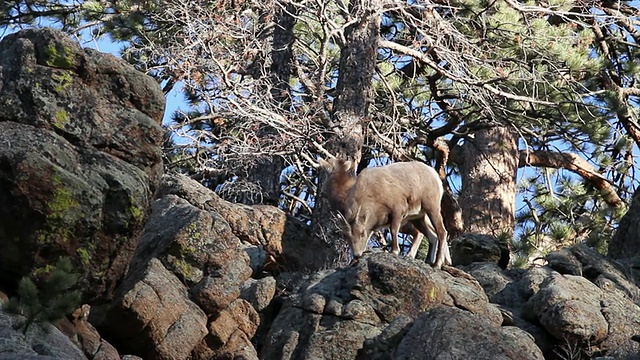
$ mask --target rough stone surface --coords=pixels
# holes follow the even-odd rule
[[[245,353],[257,354],[250,340],[255,334],[260,322],[259,315],[256,311],[249,303],[242,299],[238,299],[229,305],[229,307],[221,312],[209,325],[209,334],[206,340],[211,349],[216,349],[215,356],[219,358],[235,358],[240,354]],[[200,354],[199,358],[203,358]]]
[[[63,333],[53,326],[48,326],[45,330],[39,325],[31,325],[25,335],[21,330],[16,330],[18,324],[24,320],[19,316],[7,314],[0,310],[0,359],[55,359],[86,360],[87,358],[79,348]]]
[[[446,307],[439,307],[426,312],[415,321],[397,347],[392,359],[402,360],[407,359],[475,359],[479,360],[490,359],[511,359],[515,360],[536,359],[544,359],[542,352],[535,344],[532,337],[519,333],[515,333],[509,328],[502,328],[488,322],[484,318],[456,308]]]
[[[423,262],[413,261],[407,261],[392,254],[386,253],[378,253],[364,261],[358,262],[356,266],[348,270],[354,272],[352,280],[349,275],[342,281],[348,284],[352,282],[350,295],[371,305],[379,315],[382,320],[390,321],[401,314],[411,316],[416,314],[444,301],[446,294],[445,278],[441,277],[441,272],[437,272]],[[328,282],[324,278],[321,284]]]
[[[498,328],[503,319],[497,307],[490,304],[480,285],[470,275],[450,267],[445,271],[434,270],[423,262],[406,259],[387,253],[366,254],[356,265],[348,268],[318,272],[305,277],[302,282],[291,280],[280,284],[290,290],[290,294],[270,328],[260,352],[261,359],[298,359],[302,358],[327,359],[388,359],[390,349],[398,345],[413,322],[423,312],[439,306],[466,308],[491,326]]]
[[[470,234],[463,234],[451,240],[451,254],[453,265],[468,265],[474,262],[493,262],[504,268],[509,264],[509,251],[505,243],[492,236],[480,234],[468,233]]]
[[[609,243],[608,254],[614,258],[618,259],[631,258],[636,258],[640,256],[640,189],[636,189],[631,201],[628,212],[623,217],[620,221],[617,231]]]
[[[582,276],[583,268],[582,270],[582,265],[578,259],[573,255],[569,249],[561,249],[561,250],[552,252],[548,254],[545,258],[548,262],[548,266],[556,271],[561,274],[565,274],[572,275]]]
[[[455,268],[450,267],[441,272],[439,271],[435,274],[441,278],[440,283],[445,285],[447,295],[442,303],[444,304],[467,310],[475,314],[485,317],[488,321],[497,326],[501,324],[503,320],[500,310],[494,305],[489,303],[489,299],[476,279],[464,272]]]
[[[147,301],[155,304],[154,292],[142,291],[150,286],[148,278],[150,263],[168,273],[167,278],[177,279],[159,284],[163,292],[188,294],[188,300],[189,306],[177,307],[185,309],[183,315],[199,319],[203,313],[209,318],[208,322],[197,321],[195,334],[182,343],[179,349],[181,356],[197,359],[224,358],[238,356],[258,356],[251,342],[260,323],[260,316],[257,311],[266,309],[275,293],[275,279],[268,277],[263,279],[248,281],[255,272],[237,232],[246,233],[242,226],[252,227],[254,218],[247,217],[244,224],[237,222],[234,229],[217,208],[227,209],[236,206],[220,199],[212,192],[183,176],[166,176],[134,254],[126,280],[118,293],[124,295],[102,310],[103,317],[96,316],[97,327],[115,338],[112,342],[125,352],[148,357],[169,358],[168,353],[155,354],[163,339],[162,332],[153,329],[174,328],[181,324],[171,322],[181,318],[171,315],[171,311],[177,311],[174,305],[164,317],[145,314]],[[143,319],[136,322],[129,321],[111,329],[111,319],[127,317]],[[141,303],[138,307],[128,304],[134,298]],[[250,303],[240,298],[243,290]],[[207,323],[205,332],[197,327]],[[156,304],[151,307],[163,307]]]
[[[246,300],[259,312],[263,310],[271,303],[276,291],[276,280],[272,277],[266,277],[257,280],[255,279],[249,279],[242,285],[241,292],[241,298]]]
[[[186,200],[196,207],[216,213],[227,222],[235,236],[243,242],[258,247],[267,253],[259,256],[266,261],[270,259],[275,263],[271,264],[262,264],[262,268],[269,265],[270,270],[279,272],[284,271],[314,271],[326,266],[328,258],[332,252],[328,245],[314,240],[310,235],[307,226],[275,207],[263,205],[249,206],[227,202],[195,181],[184,176],[178,175],[164,176],[163,186],[159,189],[158,195],[164,195],[173,194]],[[260,266],[253,263],[254,272],[258,274]]]
[[[479,283],[492,303],[504,305],[513,305],[512,307],[520,306],[526,299],[521,293],[521,289],[517,288],[514,283],[522,277],[524,270],[519,269],[503,270],[495,263],[481,263],[477,262],[466,266],[461,266],[460,268],[472,275]]]
[[[87,358],[95,360],[119,360],[120,356],[117,350],[99,334],[96,328],[87,320],[91,307],[86,304],[77,309],[72,315],[71,318],[65,317],[56,322],[55,326],[72,340],[72,342],[80,348]]]
[[[541,284],[540,290],[529,299],[527,305],[531,310],[535,317],[549,333],[559,340],[571,343],[586,344],[591,344],[592,348],[601,351],[620,350],[620,346],[629,346],[631,338],[640,332],[640,307],[629,299],[624,297],[617,293],[604,291],[583,277],[554,273]]]
[[[623,296],[628,297],[638,303],[640,303],[640,290],[637,283],[640,282],[640,278],[634,275],[633,261],[626,263],[610,259],[604,257],[594,250],[584,245],[578,245],[564,250],[568,252],[580,262],[582,271],[581,275],[593,282],[597,284],[599,280],[609,280],[608,285],[612,285],[623,294]],[[640,270],[640,265],[635,267]]]
[[[205,313],[188,298],[187,290],[177,277],[166,269],[158,259],[151,259],[143,273],[131,273],[123,288],[128,290],[118,297],[102,318],[95,319],[103,333],[113,344],[117,344],[124,353],[133,354],[149,359],[185,359],[207,333],[207,318]]]
[[[555,273],[544,282],[540,291],[535,294],[529,301],[529,305],[542,325],[554,336],[559,339],[587,339],[598,344],[607,336],[608,325],[600,310],[600,303],[598,297],[590,295],[600,293],[599,289],[593,284],[584,278],[570,275],[562,275]]]
[[[54,263],[62,254],[71,257],[74,263],[87,272],[83,288],[90,297],[109,295],[123,276],[135,245],[137,232],[142,228],[151,198],[160,181],[162,131],[160,124],[164,107],[164,97],[156,82],[116,57],[91,50],[84,50],[60,32],[49,29],[27,29],[4,37],[0,44],[0,205],[0,277],[0,282],[13,282],[32,271]]]

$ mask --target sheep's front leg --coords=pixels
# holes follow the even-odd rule
[[[398,217],[394,217],[391,222],[390,226],[390,230],[392,239],[392,253],[399,255],[400,251],[398,239],[398,234],[401,226],[401,222],[398,219]]]
[[[420,224],[416,223],[412,223],[410,235],[412,236],[412,243],[409,251],[407,255],[407,257],[412,258],[410,259],[415,259],[416,256],[420,246],[423,236],[420,228]]]

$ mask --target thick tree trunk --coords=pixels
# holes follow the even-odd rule
[[[623,217],[615,234],[609,243],[608,251],[608,255],[616,259],[628,259],[640,256],[640,188],[634,194],[628,211]]]
[[[513,233],[515,224],[516,175],[518,164],[519,155],[516,136],[509,128],[498,126],[488,126],[475,131],[473,138],[467,139],[463,145],[461,170],[462,180],[462,190],[460,195],[459,202],[463,207],[462,214],[465,226],[465,232],[471,232],[496,236]]]
[[[274,19],[277,24],[274,28],[271,43],[271,57],[265,66],[269,71],[269,85],[268,89],[274,101],[283,111],[287,111],[291,106],[291,99],[289,82],[292,70],[292,44],[294,37],[293,30],[295,23],[295,7],[290,4],[282,5],[274,4],[275,11]],[[259,158],[247,171],[247,181],[254,183],[258,186],[261,197],[249,196],[243,196],[237,201],[246,204],[258,203],[278,206],[280,196],[280,178],[284,165],[284,160],[277,156]],[[258,130],[260,137],[269,137],[274,130],[264,125]]]
[[[364,133],[372,99],[372,80],[375,69],[380,18],[378,10],[380,6],[379,0],[354,0],[349,3],[349,21],[354,22],[345,29],[345,43],[341,51],[339,75],[333,107],[333,115],[326,126],[331,131],[329,140],[326,145],[327,150],[337,157],[360,162]],[[344,237],[339,228],[340,222],[330,207],[323,192],[324,174],[320,174],[319,181],[321,190],[314,209],[313,220],[313,231],[314,235],[333,245],[336,250],[335,259],[328,259],[328,266],[342,263],[346,260],[348,251]]]
[[[327,146],[329,151],[342,158],[359,162],[361,155],[364,134],[363,130],[368,119],[369,108],[372,103],[372,79],[375,69],[380,18],[377,11],[380,3],[376,0],[356,0],[349,3],[350,20],[355,22],[345,29],[345,43],[341,53],[340,62],[340,70],[336,90],[337,94],[333,106],[333,114],[327,127],[334,132]]]

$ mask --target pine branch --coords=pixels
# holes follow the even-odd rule
[[[573,153],[564,152],[566,153],[537,150],[538,151],[530,151],[521,150],[520,153],[518,167],[532,166],[556,168],[562,168],[573,172],[577,174],[600,191],[604,201],[610,206],[614,208],[618,208],[624,206],[624,204],[606,177],[597,172],[595,168],[585,160]]]
[[[459,76],[450,72],[432,60],[425,54],[419,51],[406,46],[401,45],[392,41],[379,39],[378,43],[380,48],[387,48],[418,59],[434,70],[452,80],[463,84],[482,88],[494,94],[508,99],[535,104],[546,105],[556,105],[552,102],[545,101],[530,97],[522,96],[502,91],[489,84],[501,79],[493,79],[485,81],[476,80],[471,78]]]

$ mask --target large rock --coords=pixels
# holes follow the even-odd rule
[[[247,280],[242,286],[241,298],[246,300],[258,311],[262,311],[269,305],[275,294],[276,290],[276,280],[272,277],[266,277],[258,280],[252,279]]]
[[[268,359],[388,359],[390,350],[396,347],[402,341],[416,319],[424,312],[441,306],[465,309],[466,313],[482,318],[488,327],[500,328],[502,317],[498,309],[490,304],[480,285],[466,273],[452,268],[445,271],[434,270],[423,262],[405,259],[389,253],[366,254],[356,265],[348,268],[322,271],[305,277],[301,282],[289,281],[281,285],[291,289],[291,293],[284,303],[272,325],[261,348],[260,358]]]
[[[639,290],[629,278],[628,272],[616,261],[611,261],[584,245],[578,245],[549,254],[547,258],[549,266],[504,270],[492,263],[475,263],[463,268],[478,279],[492,302],[500,306],[504,321],[502,325],[513,325],[531,334],[546,357],[553,358],[559,354],[590,354],[613,355],[621,359],[632,359],[640,353],[640,344],[637,340],[640,334]]]
[[[530,297],[540,290],[540,286],[553,271],[546,267],[533,267],[527,270],[521,269],[514,269],[504,270],[494,263],[476,263],[462,267],[476,278],[484,289],[491,302],[499,307],[503,318],[502,326],[514,326],[533,336],[538,347],[547,355],[553,354],[556,343],[555,339],[541,327],[525,319],[522,309]]]
[[[559,340],[582,345],[589,344],[593,350],[602,351],[618,350],[622,347],[631,352],[624,355],[633,354],[640,350],[639,344],[631,339],[640,335],[640,307],[631,300],[614,291],[606,291],[583,277],[572,275],[563,275],[554,272],[541,285],[540,290],[528,300],[527,305],[535,318],[540,322],[549,333]]]
[[[618,259],[623,258],[632,258],[640,256],[640,189],[637,189],[633,195],[630,206],[627,212],[620,221],[617,231],[609,243],[608,255]]]
[[[152,258],[159,258],[166,267],[191,289],[192,294],[207,313],[217,313],[239,296],[241,285],[252,275],[248,255],[243,251],[240,242],[224,218],[215,212],[199,209],[180,197],[173,195],[165,195],[153,204],[153,212],[143,232],[131,263],[132,273],[145,266]]]
[[[48,326],[44,328],[37,324],[32,324],[25,335],[18,329],[17,323],[23,323],[24,319],[19,316],[7,314],[0,310],[0,359],[4,360],[15,359],[53,359],[86,360],[87,358],[79,348],[63,333],[54,327]]]
[[[106,337],[123,352],[136,354],[148,358],[187,358],[200,359],[223,358],[257,358],[257,353],[251,341],[260,325],[261,317],[258,312],[266,309],[275,293],[275,282],[273,278],[251,279],[253,273],[246,247],[238,234],[242,234],[245,241],[257,243],[257,239],[247,237],[248,228],[253,228],[256,218],[246,217],[241,224],[237,218],[234,228],[225,216],[230,209],[246,207],[232,204],[218,198],[212,191],[181,175],[166,175],[132,259],[128,274],[114,301],[98,310],[93,320]],[[158,302],[158,298],[176,298],[173,306]],[[167,329],[175,329],[171,347],[165,345],[170,335]],[[149,311],[149,307],[157,309],[157,313]],[[146,291],[150,286],[154,291]]]
[[[609,258],[606,258],[593,249],[581,244],[552,253],[548,255],[549,267],[561,273],[566,274],[581,275],[593,282],[600,287],[605,289],[598,284],[606,282],[614,287],[622,295],[636,300],[640,304],[640,290],[637,285],[633,280],[640,282],[634,275],[632,267],[619,261],[613,261]],[[640,266],[636,269],[640,270]]]
[[[89,296],[109,295],[125,272],[153,194],[160,181],[162,131],[160,124],[164,107],[164,97],[155,81],[114,56],[83,49],[60,32],[49,29],[28,29],[5,37],[0,44],[0,282],[15,283],[21,277],[53,263],[62,255],[69,256],[87,275],[83,288]]]
[[[505,242],[493,236],[483,234],[467,233],[459,236],[451,240],[451,255],[454,265],[468,265],[475,262],[492,262],[497,264],[502,268],[506,268],[509,263],[509,250]]]
[[[94,319],[105,336],[123,352],[138,355],[146,359],[186,359],[192,351],[207,333],[207,315],[189,299],[186,288],[175,275],[165,269],[161,262],[154,258],[149,261],[144,271],[131,273],[122,288],[124,293],[116,299],[113,306],[101,314],[102,318]]]
[[[234,235],[242,242],[254,246],[258,246],[266,252],[265,260],[273,261],[275,264],[262,264],[270,266],[271,270],[284,271],[313,271],[318,270],[327,265],[327,259],[331,258],[332,250],[327,244],[313,239],[309,232],[308,226],[288,215],[283,211],[273,206],[261,205],[250,206],[231,203],[222,199],[214,193],[193,180],[181,175],[171,175],[164,178],[163,185],[157,193],[161,196],[172,194],[183,198],[196,207],[209,211],[214,212],[226,221]]]
[[[600,303],[600,289],[589,281],[579,276],[563,275],[555,273],[542,284],[541,289],[529,301],[529,305],[540,322],[555,338],[572,340],[581,339],[590,340],[595,343],[600,343],[606,338],[608,330],[608,323],[601,312]]]
[[[446,307],[439,307],[425,313],[418,318],[409,329],[395,351],[393,358],[398,360],[419,359],[425,360],[451,358],[476,360],[495,359],[511,359],[515,360],[538,359],[544,359],[542,352],[536,345],[532,337],[523,331],[513,327],[501,327],[490,323],[484,318],[456,308]]]

